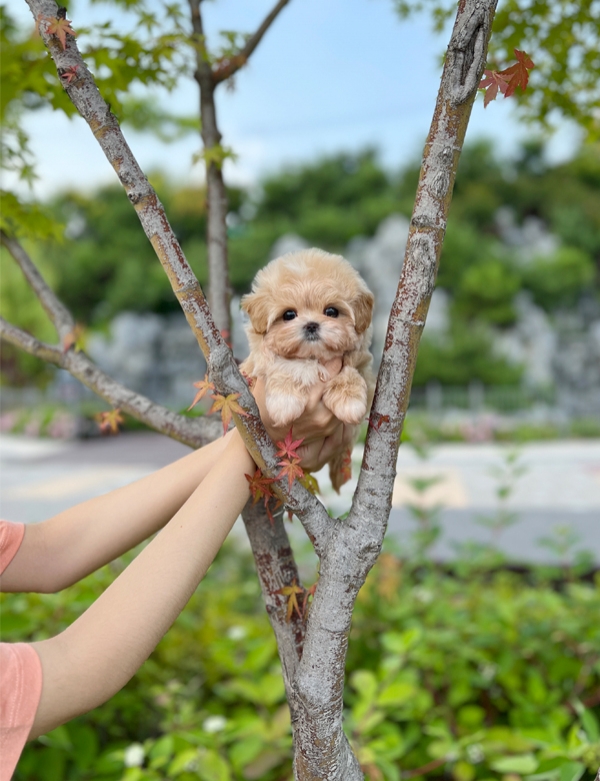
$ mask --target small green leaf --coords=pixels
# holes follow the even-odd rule
[[[533,754],[524,754],[519,756],[510,756],[497,759],[490,763],[493,770],[503,773],[508,773],[527,774],[535,772],[539,763]]]
[[[579,781],[585,771],[585,764],[578,762],[568,762],[561,766],[560,770],[559,781]]]
[[[351,684],[356,691],[366,700],[372,700],[375,696],[378,686],[377,680],[375,676],[372,672],[365,670],[358,670],[353,673],[350,679]]]

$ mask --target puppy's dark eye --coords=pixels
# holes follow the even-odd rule
[[[282,318],[285,321],[290,321],[296,318],[297,314],[295,310],[289,309],[291,310],[287,310],[283,313]]]
[[[325,308],[324,313],[327,317],[337,318],[339,314],[339,311],[335,307],[329,306]]]

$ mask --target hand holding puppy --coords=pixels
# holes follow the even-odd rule
[[[326,383],[320,382],[311,387],[304,413],[293,424],[293,439],[303,439],[303,443],[298,449],[298,454],[301,459],[301,466],[308,472],[318,471],[336,456],[343,456],[355,441],[356,427],[342,423],[325,405],[322,398]],[[276,426],[270,416],[265,403],[266,392],[265,381],[260,377],[251,388],[260,412],[262,421],[271,439],[275,442],[284,440],[289,431],[289,427]],[[336,359],[329,367],[331,374],[339,373],[342,360]]]

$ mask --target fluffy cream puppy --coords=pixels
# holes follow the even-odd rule
[[[372,357],[368,349],[371,341],[371,320],[374,298],[361,277],[344,258],[316,249],[310,249],[290,253],[272,261],[256,275],[251,292],[242,298],[241,305],[250,318],[246,327],[251,353],[240,367],[249,377],[261,377],[265,383],[267,410],[275,426],[290,426],[305,410],[309,388],[320,380],[326,384],[322,400],[335,416],[344,423],[356,426],[364,419],[372,399],[374,380],[371,368]],[[338,458],[338,463],[329,463],[335,488],[344,482],[340,473],[341,462]],[[341,364],[341,370],[332,376],[329,367]]]

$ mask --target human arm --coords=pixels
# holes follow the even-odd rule
[[[41,660],[43,672],[42,695],[30,737],[35,737],[104,702],[124,685],[142,664],[182,610],[205,573],[250,495],[245,473],[252,474],[255,467],[237,431],[232,431],[224,439],[226,446],[200,485],[164,528],[84,614],[59,636],[33,644]]]
[[[137,545],[163,527],[176,513],[205,477],[211,467],[224,451],[227,442],[222,438],[133,483],[72,507],[43,522],[26,526],[23,540],[17,553],[2,575],[2,590],[9,592],[26,591],[53,593],[69,586]],[[305,413],[294,424],[294,436],[305,440],[298,452],[306,471],[317,471],[347,442],[350,431],[334,417],[321,401],[324,383],[312,388]],[[258,380],[253,390],[267,430],[273,441],[283,440],[288,432],[274,427],[266,411],[264,384]]]
[[[133,483],[72,507],[39,524],[29,524],[17,553],[2,575],[2,591],[30,591],[46,593],[59,591],[121,555],[162,528],[192,494],[224,451],[227,444],[224,437]]]

